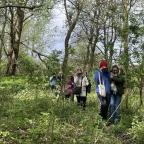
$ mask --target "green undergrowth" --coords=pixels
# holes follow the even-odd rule
[[[15,79],[11,78],[6,78],[1,81],[0,89],[1,93],[0,98],[0,144],[106,144],[104,143],[111,144],[143,144],[144,129],[143,116],[144,109],[134,106],[127,109],[122,105],[122,119],[120,123],[116,125],[106,126],[106,121],[102,121],[102,120],[98,114],[98,103],[96,99],[95,93],[93,92],[88,96],[88,100],[86,110],[82,110],[81,108],[76,105],[76,102],[72,102],[65,100],[61,97],[57,97],[49,90],[43,85],[33,85],[27,81],[27,79],[18,77],[20,78]]]

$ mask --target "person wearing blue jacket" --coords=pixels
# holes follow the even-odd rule
[[[108,115],[108,111],[110,102],[110,72],[108,70],[108,62],[105,60],[101,60],[99,63],[99,69],[97,70],[96,71],[94,75],[94,79],[96,83],[96,91],[100,104],[100,113],[99,113],[103,119],[107,119]],[[102,96],[101,91],[99,86],[102,84],[103,84],[105,92],[105,95],[103,95]]]

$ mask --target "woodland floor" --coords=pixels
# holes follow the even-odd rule
[[[106,126],[106,122],[101,120],[98,114],[98,104],[94,90],[89,96],[88,94],[88,99],[87,106],[85,111],[76,105],[76,102],[72,102],[61,99],[59,99],[47,88],[47,84],[43,84],[29,83],[26,79],[20,78],[3,78],[2,77],[0,87],[0,144],[107,144],[140,144],[144,143],[143,138],[136,139],[134,136],[140,131],[139,135],[142,135],[143,131],[142,130],[137,132],[136,129],[134,135],[131,129],[133,124],[133,119],[138,116],[139,111],[143,110],[142,108],[138,108],[138,101],[135,101],[136,97],[139,97],[134,93],[130,98],[130,104],[128,109],[125,109],[124,102],[122,106],[121,111],[122,118],[120,123],[116,125]]]

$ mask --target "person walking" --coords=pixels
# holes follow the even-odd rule
[[[56,74],[54,72],[53,74],[49,79],[50,89],[51,87],[52,92],[56,89],[57,79]]]
[[[124,84],[125,80],[124,75],[121,69],[121,72],[119,68],[117,65],[113,65],[112,68],[110,75],[111,85],[111,92],[110,107],[110,122],[113,123],[118,123],[120,120],[120,104],[121,102],[122,96],[124,93]]]
[[[96,83],[96,91],[100,104],[100,113],[99,111],[100,116],[104,119],[107,119],[108,117],[108,110],[110,102],[110,74],[108,70],[108,64],[107,60],[101,60],[99,63],[99,69],[97,70],[96,71],[94,75],[94,79]]]
[[[80,96],[80,103],[83,109],[84,110],[85,110],[87,98],[87,87],[89,84],[88,78],[87,77],[87,73],[83,73],[82,80],[82,88]]]
[[[77,100],[77,104],[80,105],[80,97],[82,89],[82,70],[81,69],[77,69],[76,75],[74,77],[74,91],[73,92],[76,96]]]
[[[74,88],[74,78],[71,74],[71,76],[68,76],[68,79],[65,86],[65,98],[68,99],[72,99],[70,100],[74,101],[74,96],[73,92]]]

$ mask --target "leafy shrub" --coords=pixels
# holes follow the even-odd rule
[[[39,66],[37,62],[31,57],[24,54],[23,54],[21,55],[20,55],[18,63],[19,67],[19,73],[21,74],[25,74],[32,75],[36,72],[34,71],[41,70],[40,68],[39,70]]]
[[[139,116],[135,116],[132,123],[132,127],[130,128],[129,133],[132,135],[133,139],[137,142],[135,143],[142,144],[144,143],[144,117],[142,118],[137,117]]]

